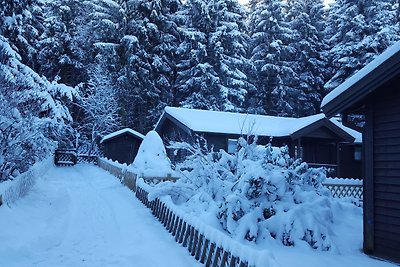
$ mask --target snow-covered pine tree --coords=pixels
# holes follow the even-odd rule
[[[44,75],[51,80],[56,80],[60,82],[71,86],[75,86],[83,82],[87,82],[88,78],[85,66],[85,61],[89,55],[84,51],[85,43],[85,33],[81,27],[84,23],[84,12],[83,3],[79,0],[56,0],[54,1],[46,1],[44,9],[44,22],[45,30],[41,36],[38,44],[39,50],[38,60],[40,67],[40,73]]]
[[[177,51],[178,59],[177,104],[192,108],[231,111],[242,111],[249,91],[255,91],[255,87],[249,81],[248,72],[250,68],[250,63],[246,58],[248,39],[244,22],[245,14],[242,6],[235,0],[214,0],[210,1],[194,0],[186,3],[178,16],[182,38],[182,42]]]
[[[249,39],[245,23],[245,9],[239,4],[237,0],[214,0],[210,6],[215,27],[211,33],[208,41],[210,48],[210,62],[213,66],[220,80],[220,93],[222,96],[220,109],[224,111],[243,111],[248,92],[255,92],[255,86],[249,82],[248,72],[251,69],[250,62],[247,58],[248,46]]]
[[[197,0],[188,0],[177,14],[177,18],[179,23],[179,31],[181,35],[181,42],[177,50],[177,78],[176,87],[177,91],[176,96],[176,104],[185,107],[212,110],[221,110],[222,96],[220,92],[220,86],[221,82],[217,72],[211,63],[210,54],[209,38],[215,24],[212,16],[210,6],[213,1]]]
[[[100,42],[100,43],[111,44],[117,44],[123,36],[125,32],[126,24],[126,15],[125,10],[120,4],[118,0],[87,0],[89,1],[84,1],[85,15],[88,19],[88,22],[86,27],[87,35],[87,42],[90,45]]]
[[[255,99],[252,102],[263,108],[263,112],[271,115],[286,116],[295,116],[296,112],[295,108],[304,97],[301,91],[297,88],[298,80],[297,75],[293,69],[295,52],[289,45],[292,41],[293,36],[293,32],[285,21],[282,7],[283,3],[279,0],[262,0],[252,7],[253,11],[250,17],[250,24],[252,29],[251,36],[251,44],[252,48],[251,55],[251,59],[255,67],[257,74],[256,83],[258,92],[251,97]]]
[[[93,0],[84,2],[84,15],[88,23],[80,26],[84,29],[82,32],[85,36],[85,53],[94,57],[87,61],[88,82],[79,86],[82,97],[79,99],[74,107],[75,111],[74,124],[79,133],[79,148],[88,152],[94,152],[100,136],[107,134],[115,130],[120,126],[119,107],[117,94],[118,74],[121,68],[120,57],[119,53],[120,47],[120,39],[124,36],[126,24],[125,11],[117,1],[109,0]]]
[[[324,42],[325,19],[324,16],[324,5],[322,0],[287,0],[287,11],[286,18],[290,26],[294,33],[294,37],[290,45],[294,51],[294,57],[295,63],[293,68],[296,74],[298,81],[297,87],[301,92],[298,104],[294,106],[294,113],[298,116],[305,116],[314,114],[319,112],[321,100],[324,93],[326,59],[324,55],[326,48]]]
[[[32,164],[50,155],[60,138],[67,129],[71,119],[69,112],[65,105],[65,101],[71,100],[75,93],[73,89],[64,85],[50,83],[21,62],[22,58],[16,50],[16,46],[3,36],[2,30],[0,33],[0,182],[27,170]],[[17,16],[26,9],[22,8],[21,10],[14,10],[13,16]]]
[[[348,0],[337,0],[332,6],[329,11],[328,21],[326,33],[330,47],[329,57],[330,65],[330,79],[325,86],[328,91],[333,89],[343,82],[350,76],[371,61],[374,57],[382,52],[395,41],[399,39],[399,35],[398,20],[396,14],[396,0],[368,0],[364,1]]]
[[[1,8],[0,9],[0,33],[8,39],[12,45],[14,49],[16,49],[21,57],[21,62],[36,70],[37,60],[37,55],[36,42],[39,36],[44,30],[42,23],[43,18],[42,15],[41,2],[37,0],[27,1],[4,1],[0,1]]]
[[[135,1],[129,1],[124,4],[126,9],[127,19],[126,35],[122,40],[122,46],[124,67],[121,72],[121,88],[120,95],[123,113],[123,123],[140,131],[146,132],[151,129],[165,106],[171,104],[173,99],[173,94],[172,90],[175,79],[175,53],[179,37],[176,24],[173,16],[180,6],[180,1],[176,0],[137,0]]]

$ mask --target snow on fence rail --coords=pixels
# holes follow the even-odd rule
[[[337,198],[350,197],[354,197],[362,201],[363,199],[363,187],[362,180],[355,179],[341,178],[327,178],[323,183],[323,185],[327,187],[331,192],[333,197]]]
[[[148,191],[141,187],[144,185],[138,184],[136,190],[136,197],[145,205],[152,210],[153,214],[174,237],[176,242],[187,248],[190,254],[198,261],[208,266],[219,267],[227,266],[231,267],[270,266],[271,257],[270,253],[258,251],[239,243],[215,229],[208,227],[200,222],[188,217],[177,209],[173,204],[158,198],[150,201],[148,197]]]
[[[36,163],[27,171],[21,174],[11,181],[9,186],[0,192],[0,207],[4,203],[10,206],[13,203],[19,199],[26,196],[33,187],[37,179],[45,173],[50,167],[53,164],[51,158],[49,158],[41,162]]]
[[[126,164],[122,164],[103,158],[98,158],[98,166],[112,174],[122,181],[121,182],[129,188],[134,191],[136,190],[136,181],[138,175],[128,170]],[[143,173],[140,177],[144,179],[148,183],[156,183],[164,181],[174,181],[179,178],[173,177],[169,174],[165,177],[144,176]]]

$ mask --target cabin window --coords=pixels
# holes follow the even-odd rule
[[[237,148],[238,140],[236,139],[228,139],[228,153],[232,154],[236,152]]]
[[[362,150],[361,147],[355,147],[354,150],[354,160],[359,161],[361,161],[362,154]]]

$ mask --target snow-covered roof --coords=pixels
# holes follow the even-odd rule
[[[126,128],[119,130],[109,134],[103,137],[100,143],[102,143],[107,140],[110,139],[111,139],[125,133],[129,133],[142,139],[144,139],[144,135],[136,131],[129,128]]]
[[[359,132],[346,126],[345,126],[335,118],[332,118],[329,120],[339,127],[345,131],[355,139],[354,143],[362,143],[362,133]]]
[[[289,136],[295,133],[314,123],[323,120],[330,122],[326,118],[324,114],[320,114],[299,118],[291,118],[260,115],[213,111],[170,107],[166,107],[164,112],[171,116],[194,132],[214,133],[235,134],[239,135],[243,134],[246,135],[250,134],[252,135],[278,137]],[[156,129],[157,129],[162,120],[157,123]]]
[[[385,62],[387,62],[393,57],[400,52],[400,41],[391,46],[380,55],[378,56],[371,62],[359,71],[349,78],[343,83],[326,95],[321,104],[322,109],[334,100],[345,93],[349,93],[348,91],[366,77],[376,73],[378,80],[383,78],[378,76],[386,76],[390,75],[393,70],[392,66],[388,64],[388,71],[382,68]],[[371,86],[371,83],[366,83],[363,87],[367,87]],[[349,94],[348,98],[353,98],[355,97]],[[398,65],[395,61],[392,65]],[[382,70],[378,74],[378,69]],[[371,78],[376,78],[375,76]]]

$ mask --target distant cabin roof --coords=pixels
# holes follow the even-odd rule
[[[337,125],[337,126],[341,128],[349,134],[355,139],[354,142],[354,143],[358,143],[361,144],[362,142],[362,133],[355,130],[351,128],[345,126],[335,118],[331,118],[330,121]]]
[[[355,104],[379,87],[381,85],[400,73],[400,41],[391,46],[380,55],[378,56],[371,62],[340,85],[329,93],[323,100],[321,104],[321,108],[328,117],[330,117],[342,111]]]
[[[126,128],[119,130],[109,134],[103,137],[100,143],[102,143],[107,140],[109,140],[126,133],[130,134],[137,137],[141,139],[144,139],[144,135],[136,131],[129,128]]]
[[[324,114],[320,114],[299,118],[291,118],[249,114],[226,112],[191,109],[172,107],[166,107],[163,115],[156,126],[156,130],[159,128],[166,114],[172,117],[191,130],[195,132],[228,134],[265,136],[278,137],[291,136],[307,127],[319,122],[325,123],[334,128],[348,139],[354,139],[349,133],[342,128],[331,122],[326,118]]]

